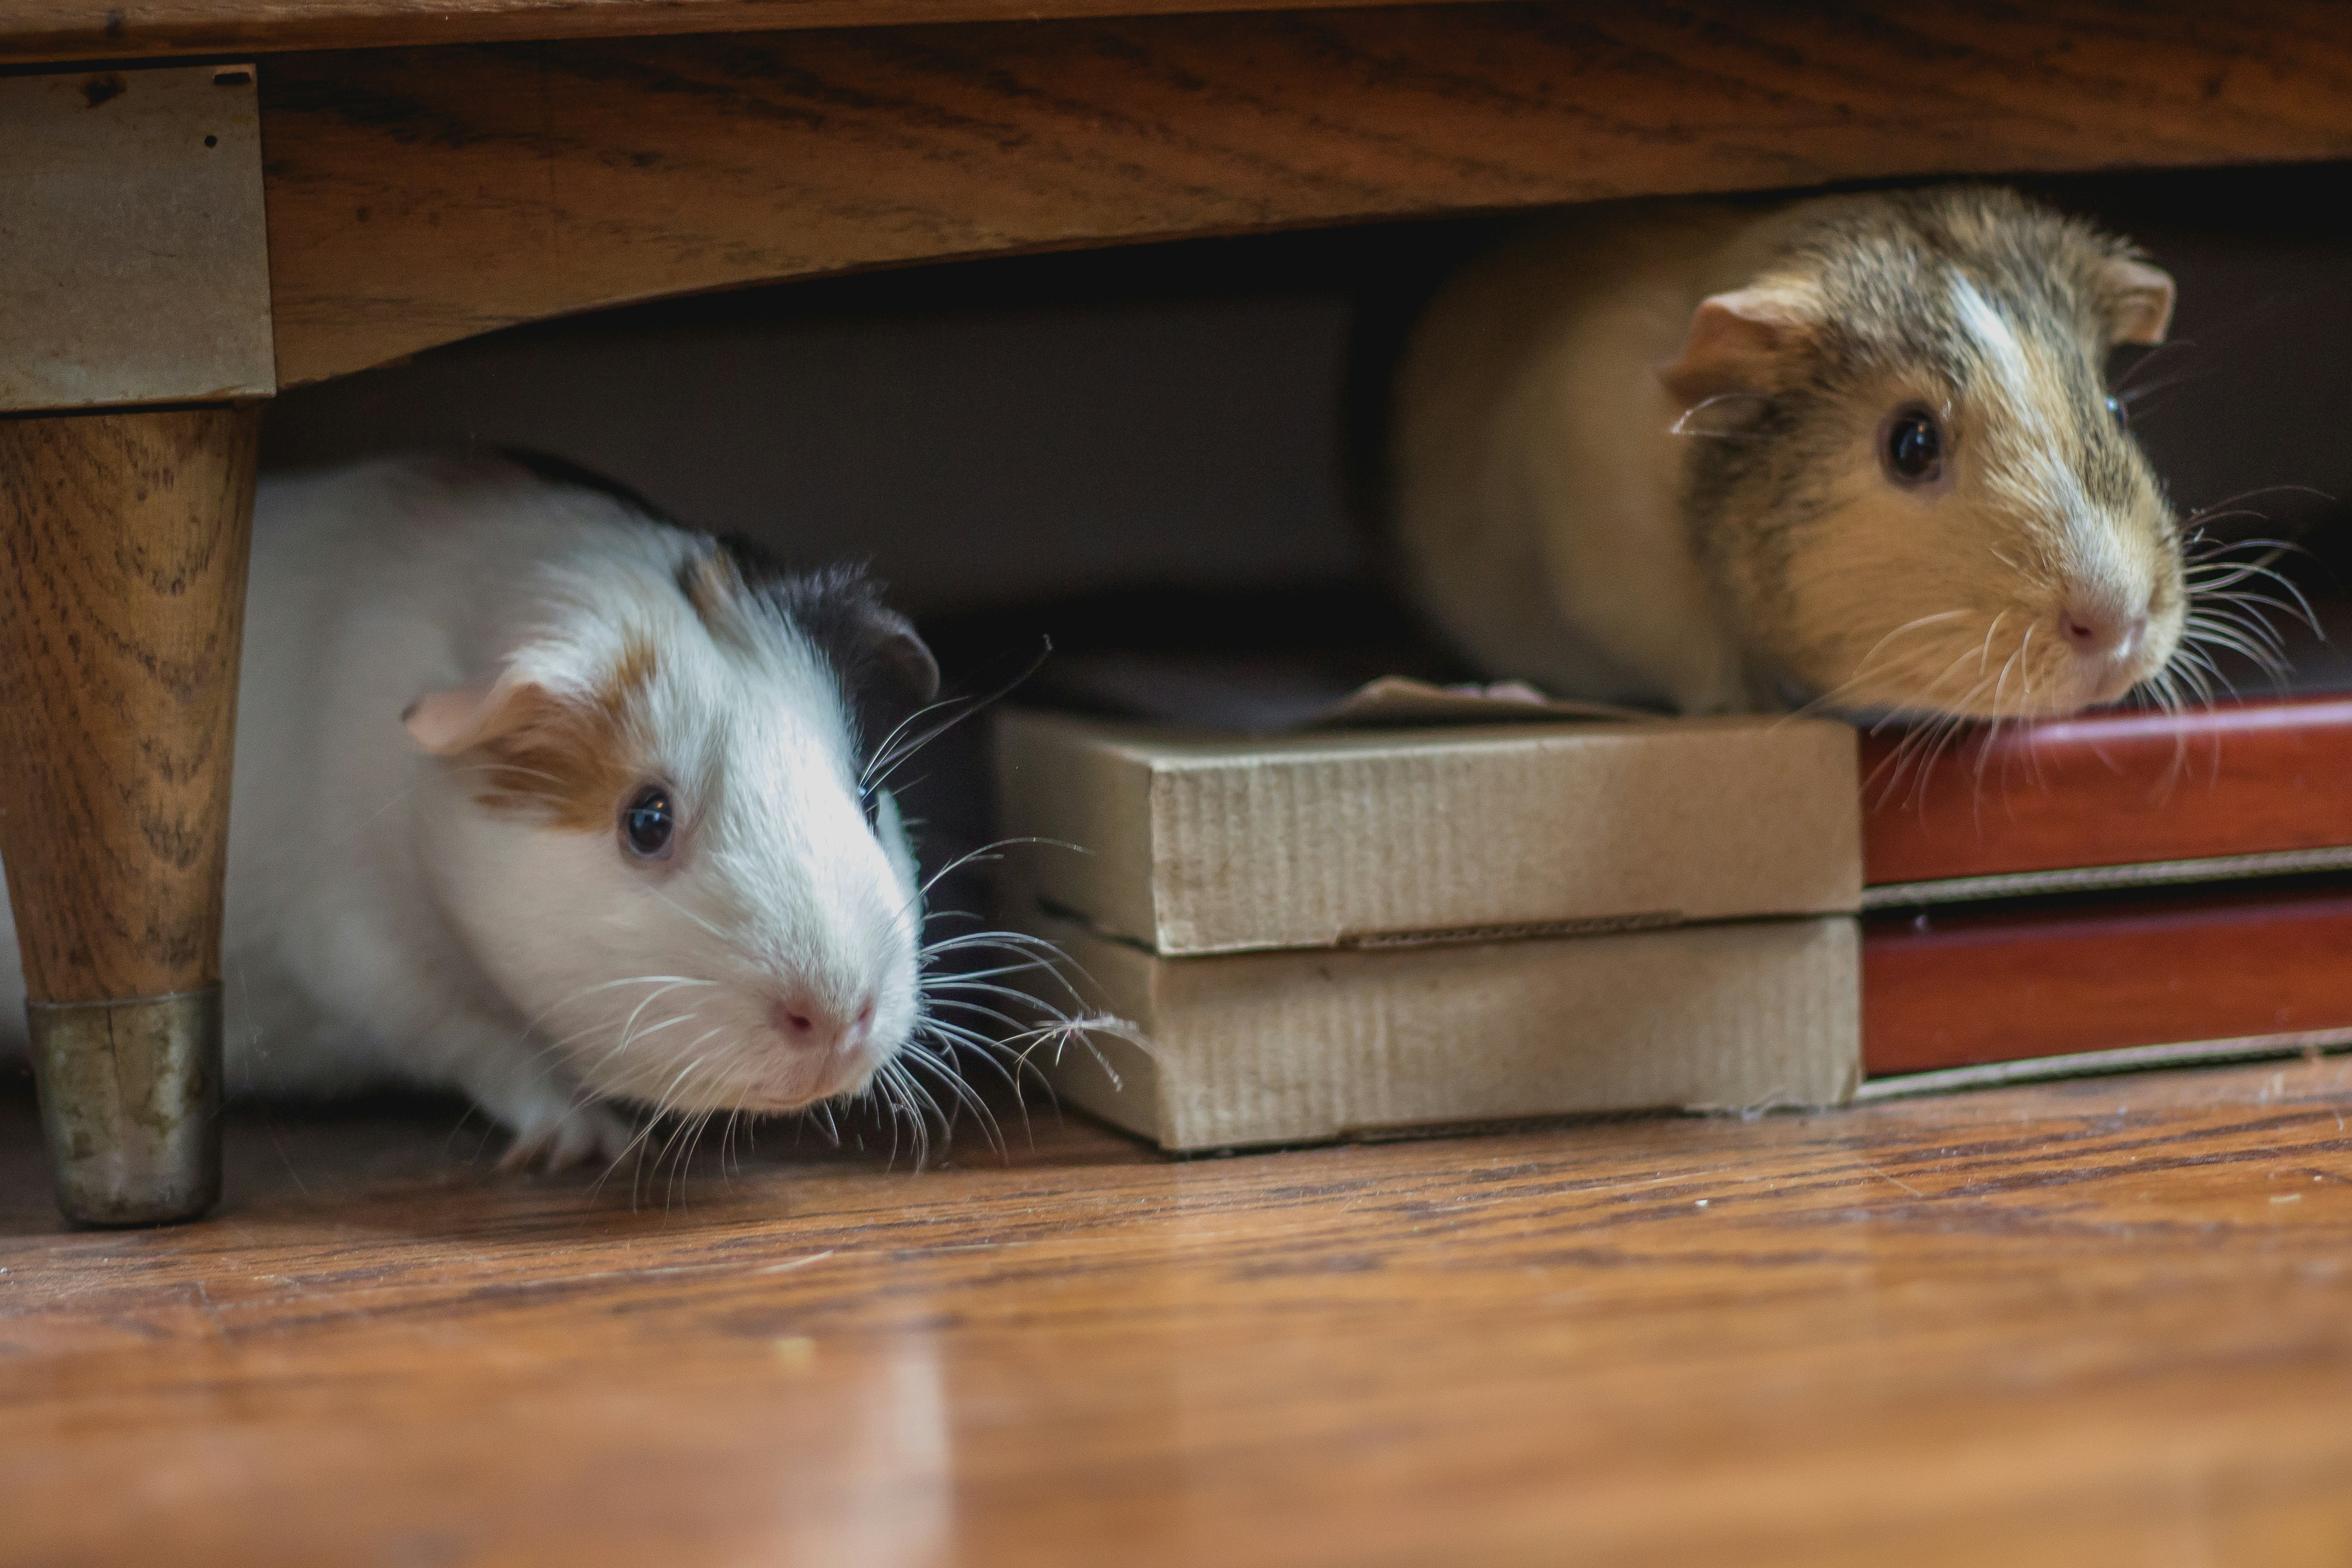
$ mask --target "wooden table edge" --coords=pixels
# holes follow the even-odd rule
[[[0,67],[109,65],[177,58],[690,35],[1249,12],[1376,8],[1433,0],[465,0],[427,10],[409,0],[182,0],[125,7],[70,0],[35,0],[0,16]],[[1479,0],[1433,0],[1441,4],[1476,4]]]

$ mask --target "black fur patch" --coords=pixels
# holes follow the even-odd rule
[[[863,565],[839,564],[797,574],[758,542],[738,534],[719,540],[750,592],[800,630],[823,655],[841,683],[845,701],[857,723],[862,746],[891,732],[907,716],[936,699],[940,679],[937,663],[909,622],[884,603],[880,588]]]

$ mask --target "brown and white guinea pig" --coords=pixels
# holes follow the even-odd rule
[[[919,1037],[920,895],[892,796],[868,781],[874,746],[937,688],[929,652],[856,572],[788,575],[751,552],[656,520],[624,499],[500,459],[396,459],[263,483],[258,496],[240,703],[224,964],[230,1080],[247,1092],[332,1093],[388,1082],[458,1089],[515,1137],[509,1160],[566,1163],[620,1156],[633,1131],[613,1103],[682,1113],[785,1111],[864,1089]],[[22,1016],[13,932],[1,942],[0,1019]]]
[[[1412,592],[1442,629],[1493,673],[1530,679],[1563,693],[1666,704],[1687,713],[1754,710],[1809,699],[1850,712],[2017,718],[2070,713],[2147,683],[2168,693],[2188,607],[2180,529],[2105,380],[2110,348],[2161,342],[2173,308],[2173,282],[2127,245],[2000,188],[1958,186],[1801,200],[1775,209],[1675,202],[1590,209],[1516,238],[1456,276],[1418,323],[1399,372],[1391,455],[1398,552]]]

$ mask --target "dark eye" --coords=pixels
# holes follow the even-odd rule
[[[640,790],[622,810],[620,823],[623,840],[631,852],[642,858],[656,858],[667,853],[675,833],[676,816],[670,793],[661,785],[649,785]]]
[[[2110,395],[2105,399],[2106,408],[2118,428],[2128,429],[2129,420],[2126,407],[2119,396]]]
[[[1887,425],[1882,456],[1888,476],[1899,484],[1918,485],[1932,481],[1940,474],[1943,454],[1943,439],[1939,421],[1931,410],[1915,406],[1896,411]]]

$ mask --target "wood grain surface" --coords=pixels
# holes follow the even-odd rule
[[[2352,846],[2352,699],[2336,696],[2221,706],[2173,717],[2149,712],[2100,713],[1972,738],[1922,772],[1899,770],[1892,760],[1896,735],[1864,737],[1864,881],[1877,884]]]
[[[288,56],[262,70],[274,304],[283,384],[335,375],[502,325],[661,295],[922,259],[1671,192],[1794,186],[1858,177],[2337,158],[2352,155],[2352,12],[2321,0],[2263,0],[2221,9],[2191,0],[2066,0],[2042,5],[1873,0],[1799,8],[1715,0],[1672,7],[1595,0],[1577,5],[1489,5],[877,29]]]
[[[503,40],[616,37],[1167,13],[1312,8],[1339,0],[13,0],[0,14],[0,63],[167,57],[172,55],[441,45]]]
[[[219,1218],[167,1232],[56,1235],[18,1106],[0,1131],[0,1562],[57,1565],[134,1562],[285,1565],[750,1563],[1062,1565],[1717,1564],[1938,1568],[2178,1563],[2341,1568],[2352,1542],[2352,1063],[2329,1061],[2042,1087],[1806,1116],[1622,1121],[1456,1140],[1168,1163],[1087,1128],[1046,1125],[1007,1163],[977,1148],[927,1173],[771,1150],[631,1208],[623,1184],[496,1178],[446,1117],[242,1120],[232,1126],[230,1196]]]
[[[1930,910],[1864,921],[1863,1002],[1865,1073],[1874,1076],[2095,1050],[2352,1028],[2352,888],[2276,889],[2256,885],[2189,895],[2111,900],[2069,909]]]
[[[194,988],[216,979],[236,684],[258,418],[258,405],[0,420],[0,848],[31,997],[51,1003],[135,998]]]

